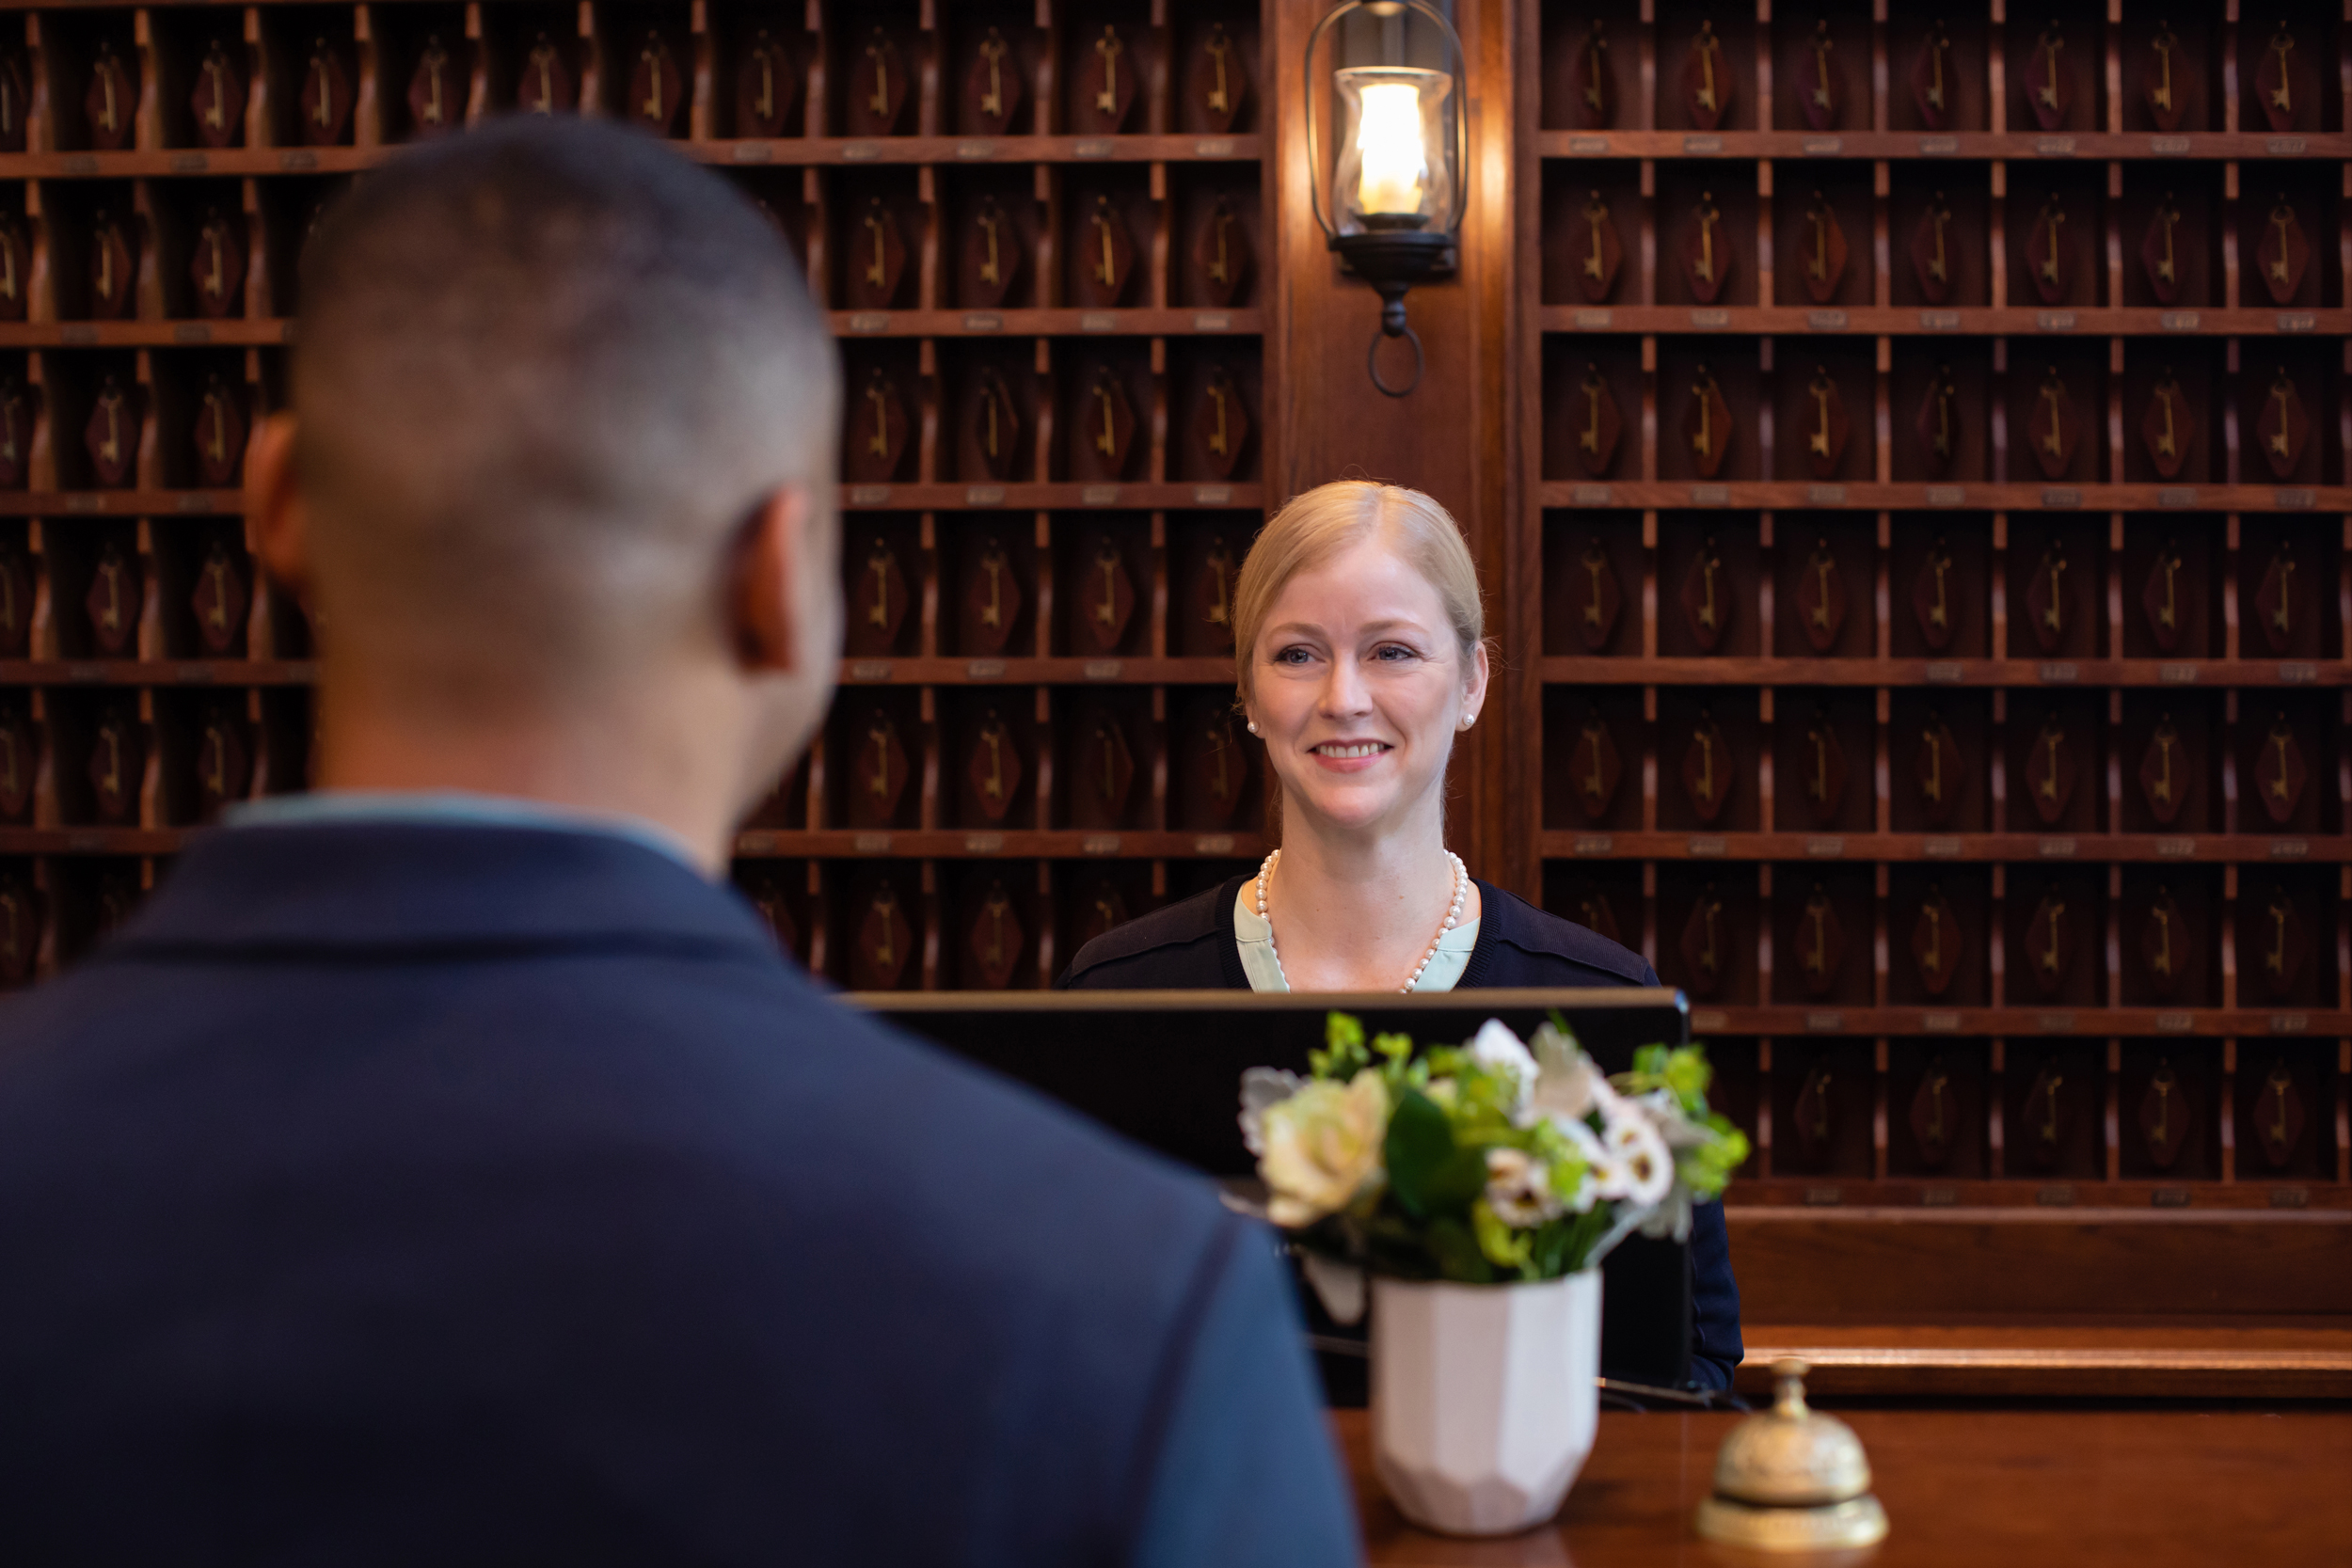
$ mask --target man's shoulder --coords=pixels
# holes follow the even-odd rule
[[[1231,939],[1230,909],[1239,884],[1237,878],[1132,920],[1085,943],[1073,959],[1061,984],[1075,989],[1195,989],[1223,985],[1221,940]]]
[[[1490,931],[1497,945],[1519,956],[1518,962],[1553,960],[1594,971],[1628,986],[1655,986],[1658,982],[1652,967],[1641,956],[1586,927],[1549,912],[1502,889],[1482,882],[1482,938]]]

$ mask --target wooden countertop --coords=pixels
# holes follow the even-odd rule
[[[1710,1486],[1715,1450],[1739,1416],[1603,1413],[1595,1448],[1556,1521],[1534,1533],[1501,1541],[1455,1541],[1422,1533],[1403,1522],[1371,1472],[1365,1411],[1333,1412],[1334,1428],[1357,1489],[1370,1564],[1430,1568],[1593,1568],[1866,1561],[1877,1568],[2154,1568],[2188,1564],[2352,1562],[2352,1411],[2305,1409],[2276,1413],[2175,1411],[1838,1411],[1865,1443],[1893,1529],[1875,1552],[1842,1559],[1772,1558],[1714,1546],[1696,1538],[1691,1517]]]

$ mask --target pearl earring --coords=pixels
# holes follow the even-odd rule
[[[1250,735],[1255,736],[1260,734],[1259,727],[1254,721],[1248,721],[1246,727]]]

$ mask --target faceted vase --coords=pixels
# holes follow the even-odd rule
[[[1371,1333],[1371,1410],[1376,1474],[1402,1513],[1423,1528],[1453,1535],[1491,1537],[1530,1529],[1554,1515],[1590,1450],[1596,1431],[1601,1277],[1597,1268],[1557,1280],[1496,1287],[1375,1279]]]

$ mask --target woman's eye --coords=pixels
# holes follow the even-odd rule
[[[1413,649],[1400,644],[1386,644],[1377,649],[1375,657],[1391,661],[1414,658],[1417,655]]]
[[[1311,656],[1304,647],[1293,646],[1280,650],[1275,657],[1275,661],[1279,664],[1300,664],[1308,661]]]

